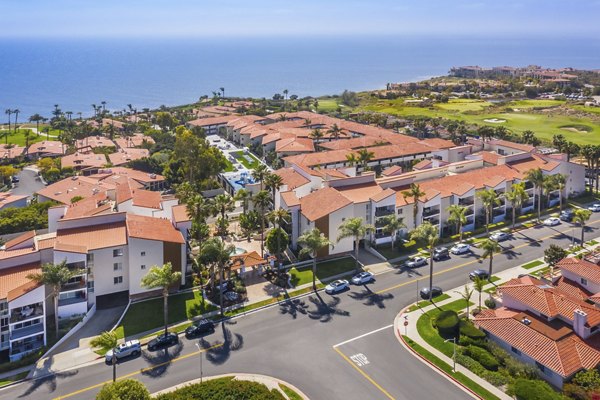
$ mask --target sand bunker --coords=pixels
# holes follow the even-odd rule
[[[503,119],[494,118],[490,118],[492,119],[485,119],[484,122],[491,123],[504,123],[507,121]]]

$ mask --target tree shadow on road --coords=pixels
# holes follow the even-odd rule
[[[314,298],[312,295],[307,299],[317,308],[308,310],[308,315],[310,319],[318,320],[325,323],[329,322],[336,316],[350,316],[350,312],[344,310],[340,310],[338,306],[341,301],[339,297],[332,296],[331,300],[327,302],[324,301],[318,292],[316,292]]]
[[[202,348],[206,349],[206,359],[213,364],[220,365],[226,362],[230,357],[232,352],[242,349],[244,344],[244,340],[242,335],[238,333],[234,333],[225,325],[235,325],[235,322],[231,321],[223,321],[221,324],[221,328],[223,336],[223,340],[217,340],[210,342],[203,338],[200,339],[199,343]]]
[[[530,246],[535,247],[540,247],[541,245],[540,241],[538,239],[534,239],[526,235],[521,232],[520,235],[521,235],[523,240]]]
[[[42,368],[49,370],[49,375],[33,380],[25,392],[20,395],[19,394],[19,398],[28,397],[42,386],[46,386],[49,392],[54,392],[57,387],[57,378],[66,379],[78,374],[79,371],[77,369],[63,372],[52,372],[50,368],[52,361],[52,357],[46,359]]]
[[[369,306],[376,306],[381,309],[386,308],[385,301],[393,299],[394,295],[390,293],[381,294],[377,293],[371,291],[369,287],[365,285],[364,289],[360,292],[353,292],[349,294],[350,297],[356,300],[360,301],[364,300],[363,304]]]
[[[159,350],[155,352],[145,351],[142,354],[143,359],[150,364],[150,367],[142,370],[141,374],[153,378],[159,378],[165,374],[172,363],[173,359],[179,356],[183,348],[183,344],[180,340],[176,345]]]
[[[280,304],[280,313],[290,315],[294,319],[298,318],[298,314],[306,315],[308,313],[307,309],[309,307],[303,299],[289,299],[289,298]]]

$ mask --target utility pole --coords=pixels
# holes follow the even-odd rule
[[[455,374],[456,370],[456,337],[451,338],[453,339],[447,339],[443,342],[447,342],[452,341],[453,343],[453,355],[452,360],[453,358],[453,371]]]
[[[117,350],[116,347],[113,350],[113,355],[111,359],[113,368],[113,383],[115,383],[117,374],[116,373],[116,366],[117,362],[116,351]]]

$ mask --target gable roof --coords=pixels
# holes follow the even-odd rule
[[[352,203],[349,199],[333,188],[325,187],[325,188],[315,191],[300,199],[301,211],[304,216],[310,221],[314,221],[332,213]]]
[[[33,230],[24,233],[10,240],[5,243],[4,247],[7,251],[27,241],[32,240],[35,236],[36,232]]]
[[[174,221],[175,222],[177,223],[190,221],[191,219],[187,211],[187,208],[185,204],[180,204],[175,206],[174,207],[173,205],[172,210]]]
[[[149,217],[136,215],[128,214],[126,219],[127,231],[129,237],[141,239],[183,244],[185,242],[181,232],[174,228],[170,221],[166,219]]]
[[[287,184],[288,190],[292,190],[296,188],[306,184],[311,181],[299,173],[291,167],[281,168],[273,172],[281,177],[285,186]]]
[[[41,272],[40,263],[33,263],[4,269],[0,269],[0,299],[7,299],[7,301],[11,301],[33,289],[40,286],[26,276]]]
[[[57,234],[55,243],[55,247],[74,250],[77,245],[77,253],[83,248],[91,250],[127,245],[127,231],[125,222],[112,223],[99,225],[57,230]]]
[[[568,271],[573,273],[580,277],[582,277],[596,284],[600,284],[600,266],[586,260],[582,259],[581,260],[573,257],[569,257],[560,261],[555,265],[562,270]]]

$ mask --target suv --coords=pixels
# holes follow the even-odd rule
[[[559,218],[563,221],[570,222],[572,221],[574,214],[573,210],[569,209],[561,211]]]
[[[110,350],[106,353],[105,357],[106,363],[112,363],[113,359],[113,354],[117,361],[125,357],[130,356],[134,357],[138,356],[141,352],[141,346],[139,340],[131,340],[117,346],[115,350]]]
[[[469,275],[470,280],[474,281],[476,277],[483,280],[487,280],[489,279],[489,275],[488,272],[482,269],[477,269],[473,271],[472,271]]]
[[[192,337],[197,336],[208,333],[212,333],[216,330],[214,324],[211,320],[205,319],[201,319],[189,327],[185,331],[185,336],[189,338]]]
[[[175,333],[169,332],[165,335],[164,333],[151,340],[148,344],[148,350],[153,351],[162,347],[168,347],[175,344],[179,343],[178,335]]]
[[[433,256],[432,255],[433,260],[437,261],[442,259],[449,258],[450,256],[448,248],[444,247],[439,247],[434,249]]]

